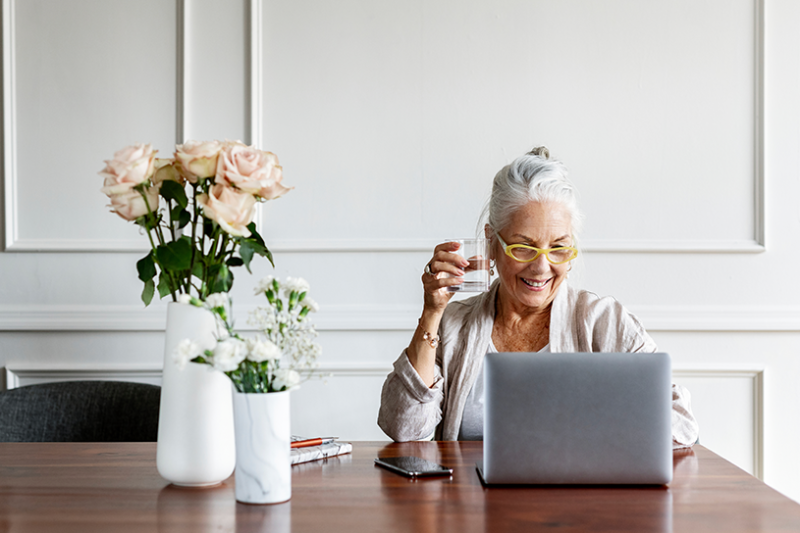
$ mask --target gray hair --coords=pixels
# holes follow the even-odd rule
[[[541,146],[534,149],[502,168],[495,176],[491,195],[484,208],[482,217],[495,232],[502,230],[508,224],[515,210],[531,202],[558,202],[565,206],[570,213],[573,236],[576,242],[582,226],[583,216],[577,205],[576,192],[567,175],[567,168],[558,160],[550,159],[548,148]]]

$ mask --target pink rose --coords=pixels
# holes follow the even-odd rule
[[[141,192],[132,189],[119,194],[114,194],[109,196],[110,204],[106,207],[110,207],[112,212],[116,213],[125,220],[132,221],[148,213],[148,205],[149,211],[154,212],[158,209],[159,195],[159,187],[155,186],[146,189],[144,195],[147,199],[147,204]]]
[[[122,149],[116,152],[113,160],[105,160],[106,166],[99,174],[105,178],[102,192],[108,195],[119,194],[130,190],[134,187],[148,180],[154,172],[155,151],[151,144],[143,144],[139,143]]]
[[[281,184],[282,178],[282,166],[279,165],[277,156],[270,152],[263,152],[268,160],[267,173],[267,179],[262,182],[262,188],[255,194],[266,200],[270,200],[278,198],[287,192],[293,189],[293,187],[287,188]]]
[[[237,143],[229,143],[220,154],[217,169],[217,179],[224,181],[241,191],[255,195],[265,199],[275,199],[291,189],[281,186],[282,170],[274,153],[263,151]]]
[[[249,237],[251,233],[246,227],[252,220],[255,213],[256,200],[253,195],[237,191],[230,187],[223,184],[215,184],[208,195],[204,194],[198,195],[197,200],[203,211],[204,216],[217,222],[224,231],[235,236]]]
[[[202,179],[214,177],[222,144],[217,141],[189,141],[181,145],[176,145],[175,160],[180,166],[182,174],[189,182],[196,183],[198,179]]]
[[[158,185],[166,181],[174,181],[180,183],[184,183],[184,179],[179,172],[178,165],[171,159],[166,159],[156,158],[154,166],[155,170],[154,174],[151,180],[154,185]]]

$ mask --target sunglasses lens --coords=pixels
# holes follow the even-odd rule
[[[524,262],[530,261],[536,256],[538,252],[534,249],[529,248],[525,247],[518,247],[510,250],[513,257],[519,261]]]
[[[572,259],[574,254],[573,250],[569,249],[555,249],[548,251],[549,260],[555,264],[561,264],[566,262]]]

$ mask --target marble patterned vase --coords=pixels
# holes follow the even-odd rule
[[[181,369],[174,360],[173,351],[183,339],[192,339],[202,350],[214,348],[215,318],[209,311],[186,304],[170,303],[168,309],[157,446],[157,468],[161,476],[176,485],[191,486],[209,486],[219,484],[230,476],[235,467],[235,451],[232,402],[231,397],[232,386],[228,377],[206,364],[188,363]]]
[[[254,504],[270,504],[288,501],[291,497],[290,413],[289,391],[273,393],[233,393],[236,452],[235,485],[236,499],[240,502]]]

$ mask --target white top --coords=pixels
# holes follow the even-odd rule
[[[483,428],[485,396],[484,383],[484,365],[481,361],[479,372],[471,390],[467,398],[462,417],[458,440],[470,440],[474,441],[483,440]],[[488,353],[492,353],[498,351],[490,339]],[[543,353],[550,352],[549,343],[537,353]]]

